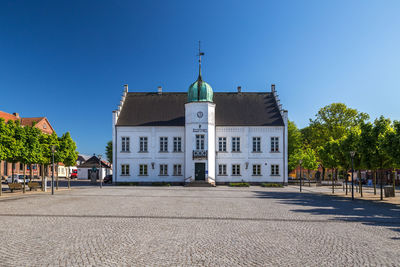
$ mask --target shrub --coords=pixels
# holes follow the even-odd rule
[[[262,183],[261,186],[264,187],[283,187],[283,186],[282,184],[274,183]]]
[[[229,186],[234,187],[248,187],[250,186],[249,183],[243,182],[238,182],[234,183],[229,183]]]
[[[118,183],[117,184],[117,185],[122,186],[137,186],[140,184],[137,182],[120,182]]]
[[[170,186],[170,184],[165,182],[152,182],[152,184],[150,185],[155,186]]]

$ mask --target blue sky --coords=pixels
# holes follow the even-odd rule
[[[400,1],[337,0],[333,1],[308,0],[300,1],[102,1],[35,1],[1,0],[0,8],[0,111],[17,112],[26,117],[47,116],[59,135],[69,130],[78,145],[78,150],[84,154],[103,153],[106,142],[111,139],[111,126],[112,110],[116,109],[125,83],[129,84],[130,91],[156,91],[159,84],[167,91],[185,91],[197,76],[197,42],[201,39],[204,52],[203,77],[216,91],[234,91],[239,84],[246,91],[270,91],[270,83],[275,83],[282,103],[299,127],[304,127],[322,106],[335,102],[343,102],[352,107],[368,113],[374,118],[381,115],[400,120],[400,110],[398,106],[400,95]]]

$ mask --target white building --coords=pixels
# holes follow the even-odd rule
[[[282,108],[273,84],[270,92],[242,92],[239,86],[237,92],[214,93],[210,85],[203,81],[200,73],[198,79],[189,88],[188,93],[174,92],[162,92],[161,86],[156,93],[129,92],[126,84],[118,110],[113,112],[113,182],[137,182],[142,183],[163,182],[185,184],[197,181],[214,184],[220,184],[243,181],[253,183],[273,182],[286,184],[288,175],[287,163],[287,111]]]

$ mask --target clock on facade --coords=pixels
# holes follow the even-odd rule
[[[197,116],[198,118],[202,118],[203,116],[203,112],[199,111],[198,113],[197,111]]]

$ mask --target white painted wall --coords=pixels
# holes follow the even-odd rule
[[[206,178],[208,177],[215,180],[215,104],[207,102],[193,102],[185,104],[185,136],[186,140],[185,167],[185,178],[187,179],[191,177],[194,179],[194,167],[196,162],[199,163],[203,162],[206,163]],[[196,149],[196,134],[201,134],[205,135],[205,148],[208,152],[208,156],[207,159],[193,159],[192,151]]]
[[[285,179],[283,151],[287,148],[283,147],[283,137],[284,127],[222,127],[216,126],[216,148],[218,151],[218,137],[227,137],[227,152],[217,152],[216,163],[217,178],[215,182],[238,182],[242,181],[251,182],[277,182],[281,183]],[[240,137],[241,149],[241,153],[233,152],[232,154],[232,137]],[[261,152],[256,153],[252,152],[253,146],[253,137],[261,137]],[[279,152],[271,152],[271,137],[279,137]],[[227,176],[218,176],[218,164],[227,164]],[[240,164],[241,168],[241,176],[232,176],[232,164]],[[252,171],[252,164],[261,164],[261,176],[253,176]],[[279,164],[279,176],[271,176],[271,164]],[[246,167],[246,163],[248,163],[247,170]]]
[[[161,181],[176,182],[183,182],[184,178],[184,154],[185,148],[184,127],[118,127],[117,134],[117,145],[116,147],[117,161],[113,168],[117,170],[113,172],[115,182],[157,182]],[[182,152],[173,152],[173,137],[182,137]],[[122,147],[121,140],[122,137],[130,137],[130,152],[121,152]],[[139,152],[140,137],[148,137],[148,152]],[[168,137],[168,152],[160,152],[160,137]],[[130,176],[121,176],[121,164],[130,164]],[[139,176],[139,164],[148,164],[148,176]],[[168,176],[159,176],[159,164],[168,164]],[[173,164],[182,164],[182,176],[173,176]],[[152,167],[152,163],[154,163],[154,170]],[[115,168],[116,163],[118,166]]]

